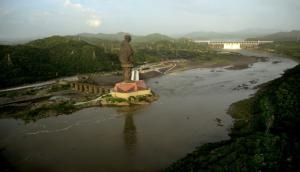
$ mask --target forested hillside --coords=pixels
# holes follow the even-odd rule
[[[34,41],[23,45],[13,46],[0,45],[0,62],[1,66],[0,73],[0,87],[5,87],[39,81],[45,80],[53,78],[72,75],[82,73],[101,71],[109,71],[119,69],[117,54],[114,54],[109,52],[105,52],[103,48],[98,47],[79,40],[75,40],[70,37],[53,36],[48,38]]]
[[[260,49],[274,53],[282,54],[284,55],[288,55],[290,57],[294,58],[295,60],[300,61],[300,42],[290,41],[283,41],[279,42],[275,42],[271,44],[262,44],[260,47]]]

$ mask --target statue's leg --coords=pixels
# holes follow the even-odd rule
[[[127,73],[126,75],[127,70],[126,72],[126,67],[123,67],[123,81],[126,82],[126,77]]]
[[[131,68],[125,67],[124,66],[123,71],[124,82],[129,82],[130,81],[131,73]]]
[[[129,69],[128,67],[128,80],[131,81],[132,70],[131,66]]]
[[[131,64],[122,64],[123,72],[123,78],[124,82],[130,82],[131,80],[131,70],[133,67],[133,65]]]

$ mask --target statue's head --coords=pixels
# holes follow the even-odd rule
[[[131,40],[131,35],[129,34],[125,34],[124,39],[128,41],[129,43]]]

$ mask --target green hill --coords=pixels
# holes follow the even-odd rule
[[[103,40],[118,41],[122,41],[124,39],[124,35],[127,33],[121,32],[114,34],[107,34],[101,33],[95,34],[87,33],[83,33],[76,35],[82,38],[95,38]]]
[[[85,73],[103,71],[111,71],[119,68],[117,54],[105,52],[104,49],[80,40],[76,40],[72,37],[53,36],[48,38],[36,40],[23,45],[13,46],[0,45],[0,63],[1,67],[0,72],[0,82],[1,87],[6,87],[44,80],[81,73]]]

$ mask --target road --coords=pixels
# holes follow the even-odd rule
[[[74,81],[78,80],[78,77],[76,76],[72,76],[70,77],[66,77],[52,80],[36,83],[35,84],[31,84],[15,87],[4,89],[0,90],[0,94],[2,92],[13,91],[29,88],[39,87],[44,86],[51,85],[57,83],[57,81]]]

